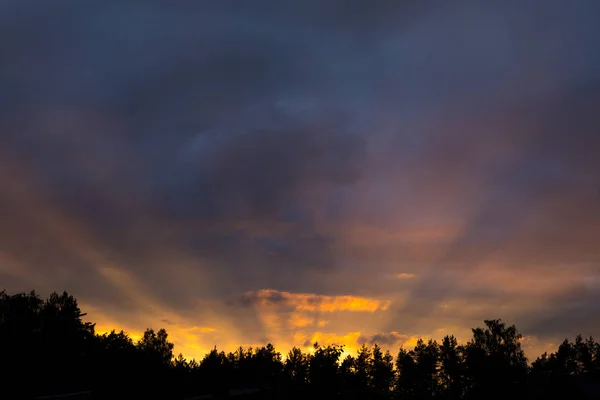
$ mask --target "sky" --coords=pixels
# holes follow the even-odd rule
[[[578,333],[600,336],[600,21],[600,4],[596,0],[496,1],[223,0],[215,1],[53,1],[5,0],[0,5],[0,288],[12,293],[34,289],[44,297],[54,290],[72,293],[99,333],[122,328],[136,338],[148,327],[167,329],[177,352],[198,359],[215,345],[224,350],[273,343],[283,353],[293,346],[308,348],[312,342],[345,344],[349,350],[376,342],[396,353],[400,345],[411,346],[418,337],[439,338],[450,333],[465,341],[483,320],[500,318],[520,329],[527,355],[532,359]]]

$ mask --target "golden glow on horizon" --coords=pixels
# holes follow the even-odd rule
[[[169,341],[173,342],[175,346],[174,351],[175,355],[182,353],[186,358],[200,360],[207,354],[214,345],[205,344],[206,340],[197,333],[207,333],[214,332],[214,329],[210,328],[193,327],[189,328],[173,326],[164,326],[169,336]],[[125,329],[121,327],[115,327],[115,325],[103,324],[96,324],[96,334],[107,334],[114,330],[118,332],[122,329],[132,339],[134,343],[138,341],[142,338],[144,330]]]
[[[183,326],[179,324],[163,325],[156,325],[149,322],[147,326],[156,329],[165,328],[169,335],[169,340],[175,344],[174,355],[181,353],[189,360],[193,359],[200,360],[216,345],[218,349],[226,352],[235,351],[239,346],[256,348],[268,344],[249,341],[238,333],[218,331],[214,328],[197,326]],[[313,330],[307,325],[289,332],[284,331],[281,326],[273,322],[274,330],[269,340],[284,357],[292,347],[296,346],[309,353],[314,352],[313,345],[317,341],[321,346],[334,345],[344,345],[343,358],[349,354],[354,355],[363,344],[371,345],[377,341],[377,332],[369,332],[354,330],[343,332],[323,331],[315,326],[320,324],[313,321]],[[395,331],[381,334],[386,336],[377,343],[385,350],[389,350],[395,357],[400,347],[411,350],[420,338],[424,340],[435,339],[439,343],[444,336],[453,334],[461,344],[470,339],[470,329],[448,328],[438,328],[419,335],[406,335]],[[134,329],[132,325],[121,325],[115,321],[106,318],[102,316],[96,325],[96,333],[100,334],[124,330],[135,343],[142,337],[145,328]],[[535,357],[546,351],[555,351],[556,343],[542,341],[538,338],[531,336],[524,336],[521,342],[525,351]],[[102,315],[92,312],[92,319],[97,319]]]

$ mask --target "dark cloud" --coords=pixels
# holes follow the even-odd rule
[[[588,335],[592,332],[599,332],[600,326],[597,316],[600,311],[600,284],[599,279],[595,276],[592,278],[580,279],[578,283],[570,286],[560,293],[555,294],[548,303],[546,308],[539,310],[534,314],[523,318],[522,327],[530,334],[541,338],[559,340],[566,338],[572,338],[578,334]]]
[[[243,306],[255,306],[263,302],[270,304],[280,305],[286,304],[288,300],[283,293],[276,291],[267,291],[263,292],[254,292],[246,293],[239,298],[239,303]]]
[[[369,336],[360,336],[357,341],[360,345],[365,344],[369,346],[376,344],[386,348],[391,348],[399,346],[404,342],[410,339],[407,335],[400,334],[397,332],[380,332]]]
[[[264,131],[237,132],[225,138],[214,138],[196,151],[188,150],[188,161],[173,171],[165,171],[169,175],[158,181],[167,201],[165,207],[186,218],[203,217],[202,219],[232,219],[275,217],[299,205],[297,201],[302,198],[302,192],[313,189],[320,184],[351,184],[360,179],[366,151],[364,141],[361,137],[349,134],[342,126],[303,126],[301,121],[291,121],[283,128]]]

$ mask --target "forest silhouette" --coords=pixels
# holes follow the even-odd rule
[[[165,330],[147,329],[140,340],[135,343],[124,331],[96,334],[94,324],[81,320],[84,316],[74,297],[65,292],[42,299],[35,292],[10,295],[3,290],[0,294],[0,399],[32,399],[50,395],[84,392],[92,399],[184,399],[188,398],[325,399],[408,399],[532,399],[561,398],[578,399],[599,398],[600,366],[600,345],[591,338],[585,339],[580,335],[573,341],[565,340],[554,353],[542,355],[529,365],[521,346],[522,337],[515,326],[509,326],[500,320],[486,320],[483,327],[474,329],[472,339],[460,344],[454,336],[446,336],[440,341],[420,339],[413,349],[400,348],[396,356],[377,345],[361,347],[356,353],[344,356],[343,346],[314,344],[313,351],[306,353],[296,346],[283,356],[271,344],[258,348],[241,348],[228,353],[215,348],[198,361],[174,355],[174,348]]]

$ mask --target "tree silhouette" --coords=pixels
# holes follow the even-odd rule
[[[527,360],[521,347],[522,336],[514,325],[507,327],[505,323],[500,320],[485,320],[486,328],[479,328],[473,329],[473,339],[467,343],[465,349],[467,369],[469,374],[468,394],[470,398],[480,398],[491,393],[515,398],[523,393],[526,375],[528,370]]]
[[[252,358],[252,367],[255,372],[254,377],[255,385],[263,389],[273,390],[277,390],[281,375],[283,371],[283,367],[281,354],[275,350],[274,346],[270,342],[267,346],[256,349],[253,357]]]
[[[31,365],[33,359],[43,350],[40,340],[41,325],[39,315],[42,308],[43,302],[33,291],[28,294],[21,293],[10,296],[4,290],[0,294],[0,373],[3,392],[11,396],[22,389],[24,396],[32,396],[36,390],[31,386],[20,387],[17,383],[22,376],[37,379],[39,374],[32,370]]]
[[[284,364],[283,370],[287,386],[287,392],[290,397],[298,398],[304,395],[308,383],[309,373],[309,359],[308,355],[304,354],[300,348],[294,347],[289,351]]]
[[[4,291],[0,293],[0,345],[2,360],[9,360],[9,363],[2,363],[2,376],[6,378],[4,388],[8,393],[26,392],[30,395],[36,394],[36,387],[23,387],[20,383],[25,375],[36,381],[49,392],[58,392],[71,388],[79,389],[90,385],[88,377],[84,372],[92,364],[91,355],[94,344],[94,325],[80,320],[84,315],[79,308],[76,300],[65,292],[63,294],[53,293],[44,301],[33,291],[28,294],[17,294],[9,297]],[[31,365],[35,359],[35,366]]]
[[[338,374],[340,357],[343,351],[343,346],[339,346],[334,344],[323,347],[316,343],[314,345],[314,353],[309,356],[309,381],[312,392],[327,397],[332,397],[337,395],[339,389],[340,378]]]
[[[168,341],[168,335],[165,329],[161,329],[157,332],[150,328],[145,331],[143,336],[137,344],[137,346],[143,355],[146,362],[154,366],[158,367],[160,366],[165,368],[170,366],[173,358],[173,352],[174,344]]]
[[[457,339],[453,336],[446,336],[442,341],[439,350],[440,361],[439,382],[441,392],[444,399],[461,399],[464,395],[466,376],[466,366],[464,358],[464,347],[458,345]]]
[[[396,366],[397,376],[395,390],[395,397],[398,399],[405,399],[409,400],[418,398],[419,393],[418,390],[419,386],[418,377],[418,366],[414,357],[414,354],[410,351],[401,347],[398,353],[395,364]]]
[[[439,392],[438,378],[439,356],[440,354],[439,347],[436,341],[429,340],[426,344],[423,339],[419,339],[415,347],[411,353],[416,362],[417,368],[416,388],[418,398],[431,398],[436,396]]]
[[[592,337],[585,339],[579,334],[572,343],[567,338],[560,344],[556,352],[549,354],[545,353],[533,362],[530,374],[530,380],[533,391],[539,399],[550,396],[565,396],[571,398],[586,398],[580,388],[594,382],[600,382],[599,366],[600,362],[599,346]]]
[[[253,376],[255,372],[253,362],[254,353],[252,348],[244,349],[243,347],[239,347],[235,352],[227,354],[228,365],[230,365],[232,370],[230,377],[232,381],[232,386],[236,388],[246,388],[254,385]]]
[[[0,399],[33,399],[37,396],[91,390],[95,399],[170,398],[175,400],[209,393],[218,398],[303,399],[309,398],[393,400],[430,399],[537,399],[558,398],[581,399],[600,398],[600,345],[591,337],[576,336],[574,341],[564,340],[554,353],[542,354],[529,367],[521,346],[522,336],[514,326],[508,326],[500,320],[485,320],[484,327],[473,329],[473,338],[462,345],[454,336],[446,336],[441,342],[419,339],[413,349],[400,348],[396,359],[378,345],[360,347],[357,352],[341,359],[344,347],[335,345],[322,346],[316,343],[309,354],[294,346],[283,358],[271,343],[254,349],[241,347],[227,354],[215,347],[200,362],[173,355],[174,347],[164,329],[147,329],[137,343],[123,330],[96,335],[94,325],[84,321],[76,300],[67,293],[53,293],[44,301],[34,292],[10,295],[2,291],[0,297]]]
[[[94,354],[94,365],[93,372],[96,379],[96,384],[90,387],[97,394],[103,396],[108,396],[115,393],[120,393],[124,398],[134,395],[135,389],[131,383],[131,379],[144,379],[140,369],[144,368],[144,361],[141,356],[132,339],[122,330],[118,332],[114,330],[97,336]]]
[[[358,350],[355,358],[354,359],[354,383],[356,386],[355,391],[359,397],[364,397],[368,394],[367,390],[370,385],[370,376],[372,360],[372,354],[370,348],[363,344]]]
[[[215,347],[204,357],[200,363],[198,370],[201,377],[199,380],[201,384],[199,390],[217,395],[223,395],[229,388],[229,381],[227,375],[228,360],[226,354],[222,351],[218,351],[216,347]]]
[[[372,359],[369,370],[370,381],[370,385],[372,389],[372,397],[376,399],[383,399],[387,398],[394,383],[393,357],[389,351],[384,352],[376,343],[372,350]]]

